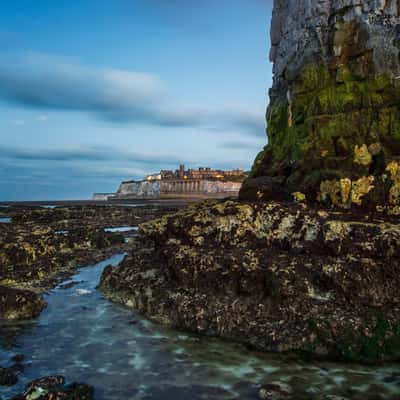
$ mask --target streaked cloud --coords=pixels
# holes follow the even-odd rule
[[[14,160],[39,161],[84,161],[88,162],[105,161],[134,162],[144,164],[155,164],[176,165],[182,162],[196,162],[184,157],[165,154],[166,155],[143,153],[138,153],[123,151],[119,149],[108,147],[95,146],[55,149],[57,148],[28,148],[0,146],[0,159],[5,158]]]
[[[132,179],[140,179],[150,173],[156,172],[163,168],[175,169],[180,162],[185,162],[189,166],[210,166],[227,169],[238,167],[247,168],[248,164],[247,160],[225,160],[220,158],[196,160],[190,159],[186,156],[177,156],[166,154],[155,155],[127,152],[111,148],[93,147],[70,149],[46,149],[7,147],[0,147],[0,184],[7,188],[7,192],[0,193],[0,201],[15,200],[28,200],[90,198],[91,193],[100,191],[105,192],[116,191],[121,181]]]
[[[169,97],[164,85],[159,78],[150,74],[116,69],[85,66],[75,60],[67,59],[46,54],[29,52],[0,58],[0,98],[8,102],[29,108],[48,110],[80,111],[93,114],[100,118],[119,123],[139,123],[158,126],[179,127],[192,127],[218,130],[235,128],[246,134],[260,136],[264,135],[264,116],[258,112],[241,108],[211,109],[186,106],[179,106]]]

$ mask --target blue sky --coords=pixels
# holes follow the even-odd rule
[[[192,167],[207,166],[222,168],[249,168],[256,154],[266,142],[264,116],[272,73],[268,59],[271,0],[101,0],[57,1],[49,0],[10,0],[3,3],[0,21],[0,200],[88,199],[94,191],[116,191],[120,180],[135,179],[164,168],[175,168],[181,161]]]

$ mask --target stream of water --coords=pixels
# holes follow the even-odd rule
[[[251,352],[239,345],[226,343],[216,339],[204,338],[177,332],[150,323],[130,310],[107,301],[96,288],[102,271],[107,264],[117,265],[125,256],[120,254],[89,268],[83,268],[72,279],[53,290],[46,297],[47,307],[36,321],[3,325],[0,331],[0,365],[7,365],[7,361],[17,354],[25,354],[28,365],[21,374],[17,385],[9,388],[0,387],[0,396],[7,398],[22,391],[26,383],[41,376],[58,374],[66,376],[68,380],[88,383],[94,386],[97,400],[143,400],[250,399],[258,399],[258,390],[261,384],[276,381],[288,382],[296,392],[308,392],[311,398],[319,393],[343,395],[351,393],[365,400],[373,392],[382,397],[370,397],[376,399],[400,399],[400,373],[398,365],[389,365],[380,368],[330,363],[311,363],[278,356]]]

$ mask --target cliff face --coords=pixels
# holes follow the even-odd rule
[[[242,182],[217,181],[201,179],[202,180],[175,180],[128,182],[123,182],[120,186],[114,198],[125,199],[148,199],[171,198],[187,198],[199,196],[205,198],[222,196],[237,195],[241,187]]]
[[[117,198],[144,198],[148,199],[155,198],[160,198],[160,193],[161,181],[148,182],[150,181],[143,181],[141,182],[125,182],[121,183],[117,193]]]
[[[312,201],[316,200],[348,208],[351,204],[382,205],[399,204],[398,184],[399,179],[400,137],[400,0],[275,0],[271,32],[272,44],[270,58],[274,65],[274,81],[270,93],[270,102],[267,113],[269,143],[255,161],[251,176],[242,190],[242,198],[251,199],[255,198],[288,197],[294,192],[302,192]]]

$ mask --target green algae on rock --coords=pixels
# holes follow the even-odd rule
[[[356,4],[348,1],[307,1],[281,0],[275,2],[271,33],[272,44],[271,59],[274,63],[274,83],[270,93],[270,102],[267,114],[269,143],[255,160],[250,178],[243,186],[241,198],[250,200],[290,197],[293,192],[303,192],[309,201],[322,201],[346,209],[353,205],[370,207],[394,205],[391,184],[387,177],[386,167],[400,159],[400,32],[400,9],[397,1],[387,0],[378,2],[371,0]],[[357,192],[362,185],[361,192],[346,197],[325,191],[328,185],[340,186],[343,180],[350,180],[350,191]],[[281,185],[273,184],[273,190],[266,189],[253,178],[265,177],[280,178]],[[365,190],[366,180],[373,181]]]
[[[47,290],[56,286],[62,280],[69,276],[81,265],[89,265],[127,249],[129,245],[121,233],[107,231],[107,227],[120,226],[129,223],[133,225],[161,215],[168,210],[173,211],[177,207],[152,207],[94,206],[67,206],[52,208],[21,206],[7,208],[2,214],[12,217],[12,223],[0,224],[0,319],[11,320],[37,317],[45,305],[40,295]]]
[[[30,319],[38,316],[44,308],[46,304],[41,298],[39,294],[29,290],[24,290],[1,286],[0,287],[0,320],[9,320]]]
[[[315,357],[325,357],[349,361],[378,362],[388,360],[400,360],[400,299],[397,289],[399,285],[400,229],[395,219],[382,220],[379,214],[368,216],[311,209],[300,203],[290,205],[276,202],[262,203],[241,203],[234,201],[207,201],[177,213],[140,225],[142,236],[132,253],[119,267],[105,269],[100,285],[106,296],[136,309],[154,321],[203,334],[219,336],[232,340],[244,342],[260,350],[286,352],[300,352]]]

